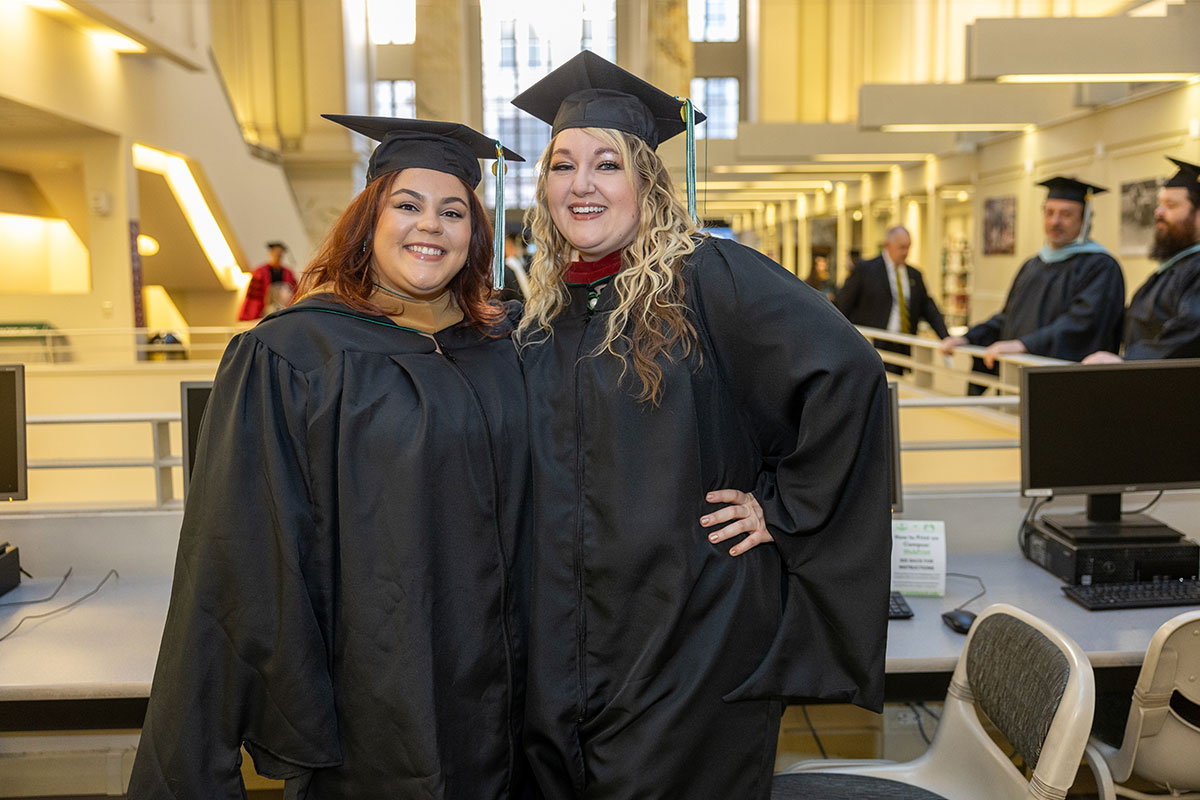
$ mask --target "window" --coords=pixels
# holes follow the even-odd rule
[[[515,21],[511,20],[502,20],[500,24],[500,67],[513,68],[516,66],[516,48]]]
[[[715,42],[730,42],[739,40],[740,0],[688,0],[689,35],[692,41]]]
[[[368,0],[368,25],[370,37],[373,44],[411,44],[415,41],[416,15],[416,0]]]
[[[541,56],[540,41],[535,27],[530,25],[528,31],[528,65],[535,67],[541,65]]]
[[[389,116],[407,118],[412,118],[416,117],[415,94],[415,80],[381,80],[375,82],[375,114],[381,116]]]
[[[696,127],[696,138],[725,139],[736,139],[739,114],[739,82],[737,78],[728,77],[718,78],[694,78],[691,83],[691,98],[695,106],[707,116],[707,120]]]
[[[615,0],[480,0],[484,107],[484,130],[524,156],[528,161],[509,163],[505,186],[507,206],[511,209],[528,207],[534,203],[535,164],[549,142],[550,126],[511,106],[511,99],[583,49],[588,49],[615,62]],[[483,196],[489,204],[494,194],[494,177],[488,168],[484,174]]]

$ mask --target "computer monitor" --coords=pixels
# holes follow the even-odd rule
[[[28,495],[27,480],[24,364],[20,364],[0,365],[0,500],[26,500]]]
[[[888,389],[890,424],[891,503],[892,512],[898,512],[903,510],[903,491],[901,465],[901,441],[899,423],[899,397],[898,384],[894,381],[888,381]]]
[[[1147,529],[1166,527],[1145,515],[1122,515],[1121,493],[1200,487],[1200,359],[1024,368],[1021,387],[1021,478],[1025,495],[1087,494],[1087,515],[1046,515],[1042,520],[1073,539],[1145,536]]]
[[[195,460],[202,418],[212,389],[212,381],[182,381],[181,386],[181,417],[183,484],[184,499],[186,497]]]

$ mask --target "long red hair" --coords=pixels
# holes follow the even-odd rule
[[[297,299],[312,293],[319,285],[330,284],[335,295],[348,306],[357,310],[378,314],[383,312],[368,299],[375,288],[371,269],[372,250],[370,242],[393,181],[399,171],[393,171],[377,177],[356,196],[335,223],[301,277],[297,290]],[[483,331],[498,322],[505,313],[492,288],[493,230],[485,210],[472,188],[460,180],[466,191],[470,212],[471,231],[467,263],[448,286],[468,322]]]

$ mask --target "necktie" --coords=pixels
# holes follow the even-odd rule
[[[895,271],[897,292],[897,300],[899,311],[900,333],[911,334],[909,312],[907,306],[905,295],[905,286],[906,268],[902,265],[896,267]]]

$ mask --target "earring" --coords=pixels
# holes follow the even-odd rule
[[[361,254],[366,254],[369,242],[369,238],[365,238],[362,243],[361,250]]]

